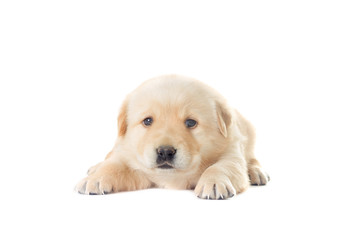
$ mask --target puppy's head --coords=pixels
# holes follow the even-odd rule
[[[124,102],[119,115],[118,122],[119,136],[123,138],[127,147],[133,151],[137,162],[144,168],[151,171],[183,171],[196,170],[200,166],[220,154],[225,146],[228,135],[228,129],[231,123],[231,114],[222,98],[212,89],[198,81],[178,76],[167,76],[147,81],[129,95]]]

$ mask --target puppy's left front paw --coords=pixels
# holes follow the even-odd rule
[[[236,191],[228,177],[224,175],[225,176],[217,177],[211,177],[211,178],[204,176],[201,177],[198,183],[195,188],[195,193],[199,198],[206,199],[218,199],[216,200],[230,198],[236,195]]]

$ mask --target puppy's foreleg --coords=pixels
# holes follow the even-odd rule
[[[238,193],[245,191],[249,185],[249,181],[245,159],[241,157],[235,156],[231,154],[230,155],[224,156],[217,162],[206,169],[201,176],[195,188],[195,193],[199,198],[208,199],[224,199],[229,198],[233,196]]]
[[[152,184],[142,173],[137,170],[132,169],[123,161],[121,161],[121,156],[117,156],[115,153],[111,157],[93,167],[88,170],[88,176],[79,182],[75,188],[75,190],[82,194],[87,194],[92,195],[112,193],[116,192],[125,191],[129,191],[142,189],[149,188]]]

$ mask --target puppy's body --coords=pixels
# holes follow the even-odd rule
[[[176,75],[170,75],[148,80],[127,96],[121,108],[118,120],[118,137],[112,151],[107,155],[106,160],[89,169],[88,176],[79,183],[76,188],[80,193],[91,194],[99,194],[148,188],[152,186],[179,189],[195,189],[195,193],[201,198],[214,199],[224,199],[230,197],[247,189],[250,183],[257,185],[265,185],[269,179],[254,156],[254,147],[255,135],[253,126],[235,110],[229,107],[223,97],[213,89],[196,80]]]

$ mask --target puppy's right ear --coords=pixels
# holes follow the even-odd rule
[[[120,111],[118,117],[118,136],[124,136],[126,134],[127,128],[127,115],[128,101],[126,100],[125,99],[120,109]]]

